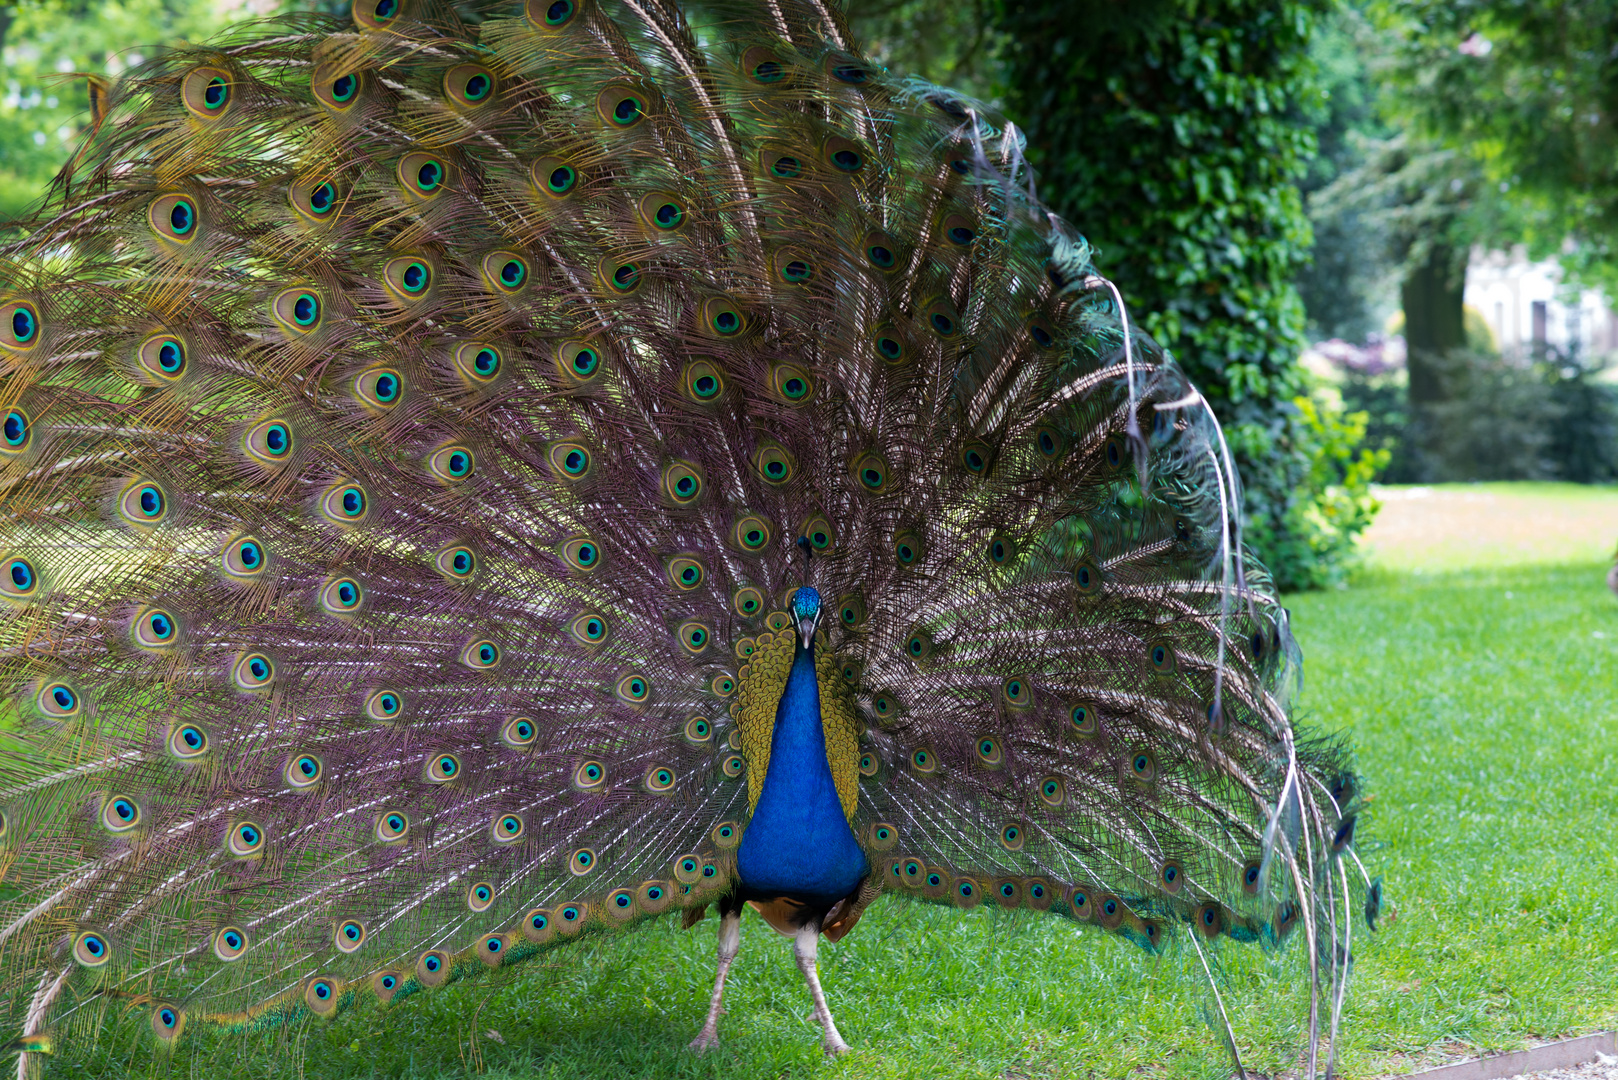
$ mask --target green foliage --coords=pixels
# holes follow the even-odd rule
[[[253,17],[256,11],[246,2],[216,4],[199,0],[48,0],[11,7],[0,6],[0,82],[0,223],[21,216],[43,196],[46,186],[79,145],[89,111],[86,75],[115,76],[163,48],[209,38],[231,23]]]
[[[1577,242],[1576,250],[1561,257],[1562,264],[1591,284],[1618,285],[1618,137],[1618,66],[1613,65],[1611,47],[1618,24],[1618,0],[1381,0],[1373,9],[1383,30],[1399,42],[1398,63],[1391,68],[1394,107],[1417,132],[1467,157],[1508,209],[1479,219],[1476,240],[1526,242],[1536,257],[1558,254],[1567,238]]]
[[[1321,104],[1307,47],[1324,5],[1316,0],[1162,0],[1128,19],[1102,0],[999,0],[998,17],[1007,36],[1007,112],[1025,125],[1045,198],[1089,238],[1102,272],[1115,279],[1135,318],[1179,360],[1222,418],[1246,487],[1247,535],[1285,588],[1307,586],[1334,577],[1369,515],[1335,510],[1329,487],[1343,482],[1342,453],[1359,469],[1377,460],[1354,448],[1351,423],[1318,432],[1295,402],[1307,389],[1298,363],[1306,314],[1292,279],[1309,258],[1310,230],[1297,185],[1316,149],[1304,112]]]

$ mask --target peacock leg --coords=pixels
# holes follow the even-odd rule
[[[723,1012],[722,1001],[724,985],[729,969],[739,950],[740,926],[740,908],[722,914],[719,928],[717,974],[705,1023],[699,1034],[689,1045],[689,1049],[700,1054],[718,1046],[717,1025],[720,1016]]]
[[[799,928],[794,938],[794,952],[797,964],[805,979],[812,997],[814,1016],[823,1028],[823,1046],[828,1055],[840,1054],[851,1049],[839,1033],[828,1008],[818,977],[816,962],[820,927],[817,922]]]

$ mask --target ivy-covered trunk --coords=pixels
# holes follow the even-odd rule
[[[1308,390],[1299,362],[1305,314],[1291,279],[1308,257],[1312,233],[1295,183],[1316,147],[1300,106],[1304,95],[1315,94],[1307,51],[1309,34],[1324,4],[1297,0],[1154,0],[1125,14],[1112,0],[997,0],[995,13],[1007,38],[1007,113],[1026,129],[1042,196],[1089,238],[1098,268],[1117,283],[1135,320],[1179,361],[1220,414],[1246,487],[1247,538],[1286,589],[1317,585],[1332,578],[1376,508],[1366,489],[1378,457],[1357,448],[1364,425],[1300,404]]]

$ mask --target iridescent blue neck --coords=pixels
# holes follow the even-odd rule
[[[737,855],[744,899],[788,896],[808,902],[833,902],[852,894],[870,867],[845,817],[827,758],[813,648],[799,645],[776,715],[769,762],[759,801],[747,826]]]

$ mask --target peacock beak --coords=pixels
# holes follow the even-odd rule
[[[818,621],[818,612],[816,615],[799,619],[797,625],[800,642],[803,648],[807,650],[811,645]]]

